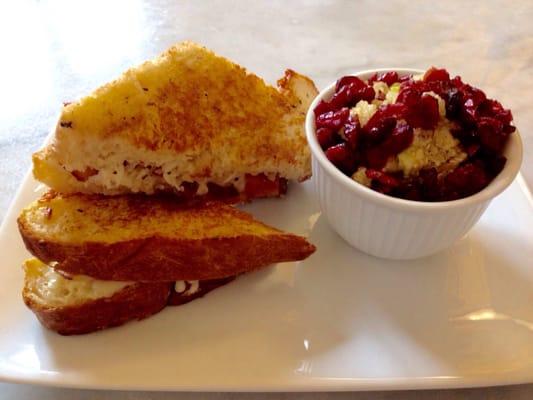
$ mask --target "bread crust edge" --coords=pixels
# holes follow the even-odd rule
[[[222,238],[194,239],[173,239],[156,236],[113,243],[87,242],[80,244],[67,244],[47,241],[33,235],[30,229],[19,219],[19,230],[25,245],[30,253],[45,263],[57,262],[55,269],[70,275],[86,275],[96,279],[117,281],[166,282],[181,280],[205,280],[225,278],[254,270],[274,263],[304,260],[317,249],[304,238],[293,234],[278,233],[264,236],[244,235]]]
[[[135,283],[120,290],[111,296],[87,301],[83,303],[63,306],[50,306],[37,301],[32,294],[30,289],[25,285],[22,292],[23,301],[45,327],[62,335],[76,335],[89,333],[122,325],[129,321],[144,319],[161,311],[167,304],[171,287],[168,282],[156,282],[154,283]]]

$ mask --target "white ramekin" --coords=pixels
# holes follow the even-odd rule
[[[352,246],[368,254],[389,259],[413,259],[433,254],[448,247],[468,232],[479,219],[493,198],[509,186],[519,171],[522,158],[522,145],[518,130],[512,134],[504,152],[507,159],[504,169],[488,186],[481,191],[464,199],[442,202],[418,202],[391,197],[372,190],[352,180],[335,167],[326,157],[317,140],[316,135],[314,109],[321,99],[329,100],[334,93],[335,81],[320,92],[309,108],[306,119],[306,136],[312,152],[313,179],[321,209],[333,229]],[[396,71],[401,75],[424,73],[420,70],[393,68],[385,68],[365,71],[354,74],[362,79],[367,79],[376,72]]]

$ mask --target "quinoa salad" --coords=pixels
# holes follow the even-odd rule
[[[354,76],[345,76],[337,81],[333,97],[328,101],[321,101],[314,109],[317,139],[329,160],[345,174],[357,182],[381,193],[404,199],[419,201],[448,201],[466,197],[478,192],[488,185],[503,168],[506,162],[503,151],[509,136],[515,131],[512,121],[512,114],[497,101],[489,98],[479,89],[464,83],[460,77],[451,78],[446,70],[432,67],[421,75],[400,76],[394,71],[376,74],[366,81]]]

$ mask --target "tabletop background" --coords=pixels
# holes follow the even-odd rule
[[[30,154],[39,148],[54,123],[62,102],[77,98],[118,75],[122,70],[154,56],[174,43],[185,39],[194,40],[235,61],[273,84],[287,67],[310,76],[320,89],[340,75],[364,69],[387,66],[421,68],[443,66],[466,81],[484,89],[489,97],[495,97],[513,111],[515,123],[522,135],[525,150],[522,172],[529,185],[533,185],[533,113],[528,111],[533,101],[533,3],[529,0],[503,1],[342,1],[338,0],[264,1],[228,1],[102,0],[85,1],[49,0],[13,0],[0,2],[0,91],[0,222],[31,164]],[[526,399],[533,398],[533,385],[477,389],[394,392],[291,394],[179,394],[184,399],[353,399]],[[179,395],[170,393],[150,393],[79,391],[0,383],[0,398],[38,399],[170,399]]]

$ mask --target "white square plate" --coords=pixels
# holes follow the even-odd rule
[[[292,391],[393,389],[478,386],[533,382],[533,201],[521,178],[493,202],[474,230],[447,251],[418,261],[398,262],[386,261],[367,256],[349,247],[329,227],[319,212],[309,183],[290,187],[287,198],[259,201],[244,208],[262,221],[285,230],[306,235],[319,249],[305,262],[281,264],[241,278],[188,305],[166,309],[155,317],[86,336],[63,337],[42,328],[30,311],[23,305],[20,294],[23,278],[21,263],[28,255],[18,235],[16,218],[21,208],[37,197],[36,182],[28,176],[17,196],[0,232],[2,278],[0,282],[0,380],[69,387],[144,390]]]

